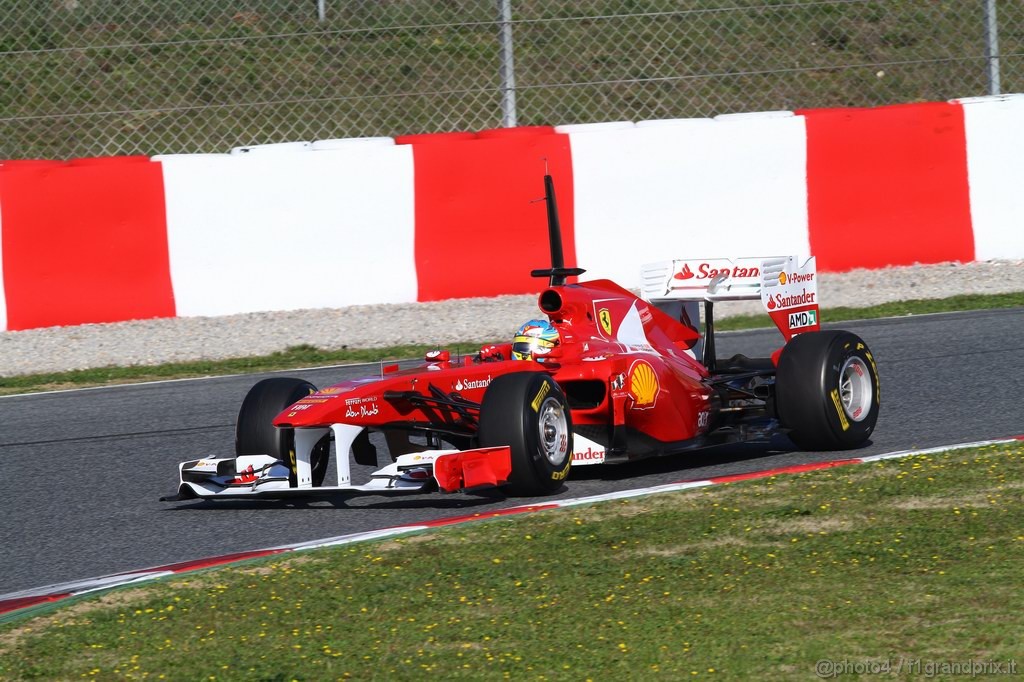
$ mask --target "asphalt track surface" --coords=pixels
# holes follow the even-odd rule
[[[280,502],[255,500],[163,503],[159,498],[175,491],[177,462],[198,456],[233,453],[233,422],[243,396],[258,377],[250,375],[169,382],[0,398],[0,474],[3,522],[0,527],[0,594],[209,557],[513,507],[537,500],[505,497],[498,493],[355,498],[347,501]],[[573,498],[635,488],[749,472],[798,464],[1024,434],[1024,309],[1018,308],[837,324],[861,335],[875,354],[881,378],[881,414],[871,442],[861,449],[839,453],[789,451],[788,439],[778,438],[770,448],[740,447],[616,466],[576,468],[563,490],[550,499]],[[764,357],[781,343],[773,329],[720,334],[718,341],[720,358],[738,352]],[[374,372],[365,366],[284,373],[307,378],[318,386]]]

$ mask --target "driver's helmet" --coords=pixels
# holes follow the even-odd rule
[[[559,342],[559,333],[548,320],[533,319],[523,324],[517,331],[513,340],[511,356],[516,360],[531,360],[538,356],[547,355]]]

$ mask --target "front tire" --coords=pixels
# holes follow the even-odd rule
[[[519,372],[500,376],[492,382],[485,393],[480,412],[478,440],[480,447],[511,446],[512,469],[507,487],[511,494],[519,496],[538,496],[552,493],[562,487],[571,467],[573,444],[571,417],[567,401],[562,391],[550,376],[541,372]]]
[[[804,333],[792,338],[782,351],[777,370],[775,394],[778,416],[783,427],[790,429],[789,438],[800,448],[806,450],[840,450],[854,448],[866,442],[875,427],[879,409],[879,379],[873,355],[860,337],[850,332],[839,330]]]
[[[291,487],[297,487],[296,463],[294,440],[294,430],[290,428],[277,428],[273,426],[273,419],[286,408],[317,390],[310,382],[295,378],[276,377],[262,380],[252,387],[243,401],[237,418],[235,449],[236,455],[266,454],[281,460],[289,466],[289,482]],[[322,486],[328,467],[330,440],[326,436],[314,448],[311,460],[313,487]]]

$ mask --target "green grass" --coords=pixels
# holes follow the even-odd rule
[[[373,349],[348,349],[329,350],[301,344],[270,355],[220,360],[209,360],[148,366],[109,367],[63,372],[0,377],[0,395],[6,395],[41,391],[203,376],[261,372],[347,363],[370,362],[417,358],[436,346],[412,345]],[[993,295],[966,295],[943,299],[913,300],[885,304],[868,308],[839,307],[824,310],[821,317],[825,323],[956,311],[1019,307],[1024,306],[1024,292]],[[724,318],[716,322],[717,331],[733,331],[771,326],[766,315],[743,315]],[[453,348],[469,353],[494,340],[482,340],[478,343],[453,344]]]
[[[390,540],[293,553],[119,590],[0,626],[0,676],[4,679],[232,679],[512,679],[516,680],[655,679],[813,679],[816,661],[880,666],[915,660],[923,667],[968,660],[1006,663],[1020,655],[1024,616],[1024,442],[842,467],[463,525]],[[885,677],[917,679],[908,669]]]

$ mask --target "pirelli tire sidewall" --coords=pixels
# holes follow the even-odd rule
[[[861,338],[850,332],[839,329],[801,334],[791,339],[782,352],[777,369],[775,393],[775,405],[781,425],[788,430],[790,438],[799,448],[807,450],[840,450],[858,447],[867,441],[874,429],[879,413],[879,378],[873,354]]]
[[[273,426],[273,419],[284,409],[317,390],[313,384],[302,379],[283,377],[274,377],[259,381],[250,389],[243,401],[237,418],[235,447],[236,455],[266,454],[285,462],[290,470],[289,480],[292,487],[297,486],[294,440],[294,430],[289,428],[278,429]],[[330,441],[326,438],[315,446],[311,459],[313,486],[322,486],[328,466]]]
[[[561,489],[570,472],[573,452],[571,416],[567,400],[555,381],[545,372],[531,371],[507,374],[497,377],[488,387],[481,404],[478,440],[481,447],[509,445],[511,450],[512,470],[506,489],[511,494],[519,496],[533,496],[549,494]],[[545,424],[554,438],[544,442]]]

